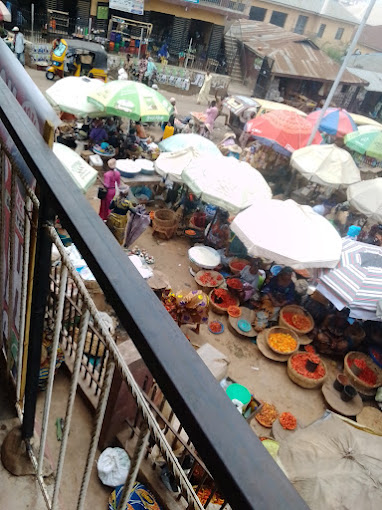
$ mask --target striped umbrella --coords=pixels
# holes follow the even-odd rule
[[[340,108],[328,108],[325,113],[320,123],[319,130],[333,136],[343,137],[347,134],[357,130],[357,126],[351,116],[352,115],[345,110]],[[307,116],[306,119],[314,125],[320,116],[321,110],[320,108]]]
[[[139,82],[119,80],[106,83],[102,88],[88,95],[88,101],[97,106],[100,110],[105,112],[110,115],[119,116],[124,116],[136,121],[140,120],[144,122],[164,122],[168,120],[170,115],[173,111],[173,106],[165,97],[155,90]]]
[[[320,271],[319,276],[320,283],[316,289],[326,297],[340,310],[346,307],[350,309],[350,316],[356,318],[378,320],[376,316],[377,303],[382,299],[382,248],[353,240],[348,238],[343,238],[341,259],[336,267],[330,270],[325,269]]]

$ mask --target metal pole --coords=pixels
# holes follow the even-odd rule
[[[192,47],[192,43],[193,39],[191,37],[188,49],[186,58],[185,63],[185,68],[187,68],[189,57]]]
[[[24,415],[22,430],[23,438],[28,439],[33,438],[39,377],[41,353],[46,304],[49,287],[49,278],[51,263],[51,249],[52,243],[48,234],[42,225],[48,220],[48,209],[45,200],[40,206],[36,253],[36,264],[34,270],[34,279],[31,310],[30,335],[28,352]]]
[[[143,35],[144,29],[142,26],[141,30],[140,41],[138,52],[138,62],[139,62],[141,51],[142,43],[143,39]]]
[[[31,33],[32,39],[33,41],[34,31],[34,15],[35,7],[33,2],[31,5]]]
[[[326,111],[330,104],[344,72],[346,69],[349,60],[353,52],[364,27],[375,4],[377,0],[371,0],[366,10],[362,20],[352,41],[349,47],[342,64],[340,69],[334,82],[329,93],[314,127],[312,131],[307,145],[311,144],[319,128],[321,121],[324,116]]]
[[[89,15],[88,31],[88,40],[90,40],[91,36],[92,21],[92,17],[90,16]]]

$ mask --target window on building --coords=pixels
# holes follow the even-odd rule
[[[342,85],[341,92],[342,93],[347,93],[349,90],[350,89],[350,85]]]
[[[277,26],[282,27],[284,27],[287,16],[287,15],[288,14],[277,11],[273,11],[271,16],[270,23]]]
[[[338,28],[337,33],[336,31],[335,39],[337,40],[341,40],[344,32],[344,29],[342,28]]]
[[[263,21],[264,21],[266,14],[267,10],[263,8],[257,7],[251,7],[249,17],[250,20]]]
[[[326,24],[321,24],[317,33],[317,37],[322,38],[326,28]]]
[[[299,15],[297,22],[294,29],[294,32],[298,34],[304,34],[304,32],[308,19],[308,17],[307,16]]]

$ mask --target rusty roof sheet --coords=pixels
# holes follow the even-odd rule
[[[260,56],[266,56],[271,58],[275,61],[271,72],[276,75],[294,78],[320,81],[325,82],[333,82],[339,70],[340,66],[314,44],[314,42],[304,36],[293,33],[271,24],[246,20],[242,20],[232,25],[228,33],[233,37],[243,42],[246,47]],[[363,85],[365,81],[345,70],[341,83]]]

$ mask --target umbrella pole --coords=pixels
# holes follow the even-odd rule
[[[290,180],[285,191],[285,196],[289,198],[290,193],[293,185],[294,185],[296,178],[296,170],[294,169],[291,170],[292,175]]]
[[[205,238],[206,240],[209,234],[213,224],[215,220],[216,219],[220,208],[218,207],[217,206],[215,214],[212,220],[209,225],[207,232],[205,234]]]

